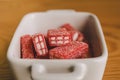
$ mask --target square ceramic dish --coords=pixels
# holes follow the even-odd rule
[[[53,11],[41,12],[37,12],[28,14],[24,16],[17,29],[10,44],[7,55],[7,57],[10,63],[16,78],[16,80],[102,80],[102,79],[104,72],[108,55],[107,49],[105,41],[101,27],[100,23],[97,17],[93,14],[85,12],[77,12],[69,10],[51,10]],[[75,28],[83,32],[89,42],[89,43],[91,50],[92,56],[95,56],[91,58],[81,59],[64,59],[60,60],[56,59],[55,60],[45,59],[21,59],[20,56],[20,37],[25,34],[29,34],[40,33],[46,34],[48,29],[51,29],[56,28],[60,26],[65,23],[69,23],[74,26],[75,26]]]

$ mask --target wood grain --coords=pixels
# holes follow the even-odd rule
[[[74,9],[77,11],[82,11],[91,12],[97,15],[99,18],[101,22],[103,30],[107,44],[109,53],[109,57],[104,75],[103,80],[120,80],[120,8],[120,0],[81,0],[42,0],[0,0],[0,80],[13,80],[13,76],[11,71],[7,60],[6,57],[7,50],[14,32],[22,17],[27,13],[31,12],[44,11],[52,9]]]

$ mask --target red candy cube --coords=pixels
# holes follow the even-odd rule
[[[74,31],[75,29],[69,24],[65,24],[60,27],[63,28],[64,28],[68,31]]]
[[[34,51],[32,39],[30,35],[26,35],[22,36],[20,41],[21,45],[21,57],[24,58],[34,58]]]
[[[61,26],[61,28],[65,28],[72,36],[72,40],[75,41],[77,40],[80,32],[74,29],[74,27],[69,24],[63,24],[65,25]]]
[[[57,47],[53,49],[52,48],[49,52],[49,55],[51,59],[72,59],[81,58],[83,54],[87,54],[88,52],[88,50],[89,48],[87,43],[75,41],[73,41],[68,44],[63,46]]]
[[[71,35],[66,29],[62,28],[58,29],[54,29],[48,30],[47,36],[48,36],[49,47],[50,46],[61,46],[66,44],[72,41]]]
[[[48,54],[48,50],[46,44],[45,37],[41,34],[36,34],[32,36],[33,43],[35,48],[36,53],[36,57],[39,58],[46,57]]]

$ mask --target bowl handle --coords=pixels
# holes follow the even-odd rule
[[[31,75],[33,79],[34,80],[83,80],[84,77],[87,71],[87,69],[86,65],[82,63],[77,63],[79,64],[75,64],[74,67],[73,71],[68,73],[53,73],[47,72],[47,70],[45,66],[41,64],[33,64],[32,67],[31,71]]]

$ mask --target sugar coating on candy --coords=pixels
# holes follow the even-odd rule
[[[20,39],[21,47],[21,58],[25,58],[23,59],[30,58],[34,58],[34,51],[32,39],[30,35],[24,35],[22,36],[21,37],[21,41]]]
[[[74,59],[82,57],[82,55],[88,53],[88,50],[89,48],[87,43],[75,41],[73,41],[68,44],[63,46],[57,47],[53,49],[52,48],[49,52],[49,55],[51,59]]]
[[[65,35],[69,35],[69,34],[65,28],[61,29],[62,28],[58,29],[52,29],[48,30],[48,32],[51,36],[52,34],[54,38],[54,35],[63,35],[61,36]]]
[[[71,39],[71,35],[66,29],[62,28],[59,28],[61,29],[54,29],[48,30],[48,34],[47,32],[49,46],[61,46],[66,44],[70,42],[71,42],[72,38]]]
[[[40,34],[36,34],[32,36],[33,43],[35,48],[36,53],[36,57],[46,56],[48,53],[48,51],[46,43],[44,36],[45,35]]]

